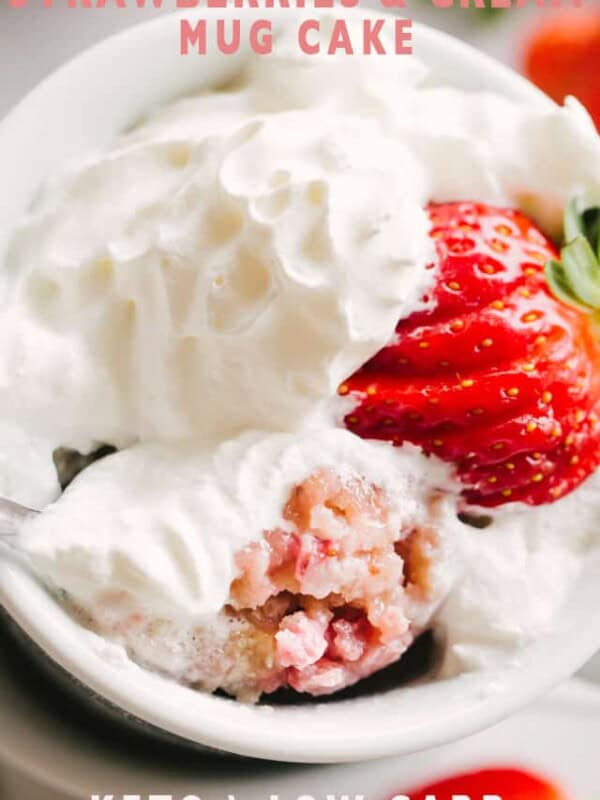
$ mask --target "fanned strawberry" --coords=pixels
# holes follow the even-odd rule
[[[399,321],[393,340],[338,389],[340,394],[353,396],[357,404],[344,420],[348,428],[362,437],[413,443],[455,465],[468,503],[490,506],[516,500],[532,504],[551,502],[573,489],[595,469],[600,461],[600,348],[594,327],[594,309],[600,306],[600,267],[595,256],[600,246],[600,211],[569,206],[565,228],[568,244],[559,263],[556,248],[523,213],[512,209],[497,209],[482,204],[462,202],[428,206],[437,255],[436,280],[427,308]]]

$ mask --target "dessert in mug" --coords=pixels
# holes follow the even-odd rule
[[[283,687],[318,696],[338,691],[400,659],[421,632],[432,629],[441,649],[438,677],[495,663],[551,629],[586,560],[600,558],[600,348],[594,323],[600,302],[600,142],[588,115],[572,100],[566,107],[525,107],[495,95],[442,87],[417,59],[301,56],[284,31],[270,57],[253,56],[231,84],[159,108],[105,151],[81,157],[50,178],[4,256],[0,404],[4,459],[0,473],[3,494],[45,510],[26,524],[20,538],[32,564],[80,624],[138,663],[195,687],[252,700]],[[82,471],[62,493],[65,453],[94,453],[106,455]]]

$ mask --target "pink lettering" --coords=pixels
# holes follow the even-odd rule
[[[373,50],[378,54],[385,54],[385,49],[380,40],[379,35],[384,24],[384,20],[380,19],[375,21],[371,20],[365,20],[363,28],[363,52],[367,55],[371,54]]]
[[[250,46],[253,52],[260,55],[270,54],[272,50],[271,22],[267,20],[258,20],[252,24],[250,32]]]
[[[188,55],[190,47],[197,47],[197,53],[202,55],[206,54],[206,21],[202,20],[198,22],[192,28],[192,23],[187,20],[182,20],[180,28],[180,55]]]
[[[298,34],[299,45],[302,52],[308,55],[315,55],[319,53],[320,49],[319,43],[311,44],[308,42],[307,35],[309,31],[316,31],[318,36],[319,30],[319,24],[318,20],[313,19],[303,20],[299,27]]]
[[[412,19],[397,19],[395,22],[395,53],[398,55],[409,55],[413,53],[412,44]]]
[[[338,50],[342,50],[349,55],[353,55],[354,52],[346,24],[344,20],[336,20],[334,23],[331,35],[328,51],[329,56],[335,54]]]

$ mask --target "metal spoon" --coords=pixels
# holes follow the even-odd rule
[[[0,545],[6,545],[15,550],[19,550],[17,540],[18,534],[25,520],[34,515],[40,512],[4,498],[0,498]]]
[[[90,453],[84,454],[69,448],[59,448],[53,453],[53,458],[61,488],[63,492],[73,480],[91,464],[116,452],[116,448],[111,445],[103,444]],[[18,542],[18,533],[22,525],[27,518],[40,513],[39,510],[29,508],[13,501],[0,497],[0,546],[10,547],[13,551],[21,552]]]

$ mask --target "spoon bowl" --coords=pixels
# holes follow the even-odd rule
[[[0,498],[0,544],[8,545],[12,548],[19,550],[18,541],[18,534],[25,520],[38,513],[38,511],[4,498]]]

